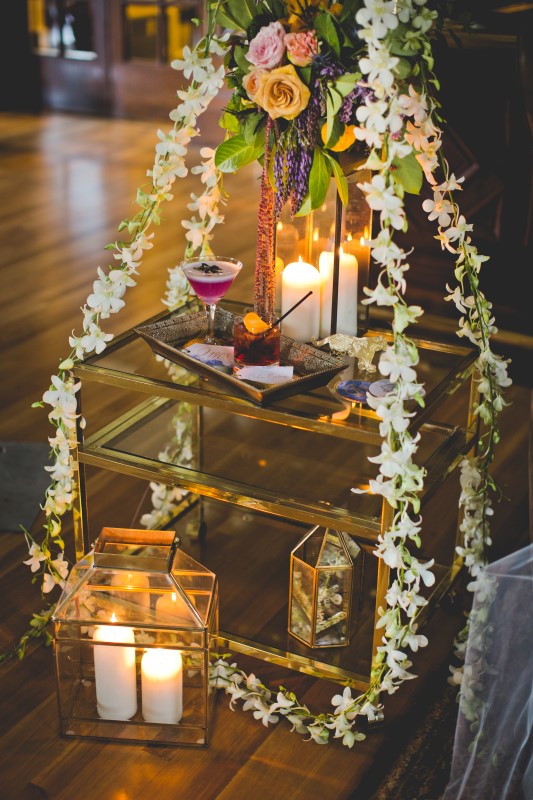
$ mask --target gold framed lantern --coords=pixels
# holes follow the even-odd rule
[[[314,526],[292,551],[290,564],[289,633],[310,647],[331,647],[348,645],[354,619],[353,599],[355,579],[354,565],[360,555],[360,548],[347,534],[319,526]]]
[[[218,589],[215,575],[180,549],[174,532],[103,528],[93,551],[73,568],[53,616],[56,671],[61,732],[65,735],[140,742],[196,746],[207,746],[215,692],[209,687],[209,656],[218,636]]]
[[[372,213],[358,184],[371,180],[371,171],[352,165],[345,170],[348,191],[347,204],[343,204],[337,190],[335,181],[331,180],[324,202],[319,208],[304,216],[291,218],[289,205],[285,206],[276,227],[276,306],[281,308],[282,272],[287,265],[301,262],[317,267],[321,277],[319,337],[323,338],[335,333],[342,333],[353,336],[361,336],[368,328],[368,307],[360,302],[364,299],[363,288],[369,284],[370,242],[372,235]]]

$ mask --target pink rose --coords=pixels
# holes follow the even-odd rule
[[[279,65],[285,53],[285,30],[283,26],[280,22],[273,22],[266,26],[262,27],[254,38],[250,43],[248,52],[246,57],[254,66],[266,69],[271,69]]]
[[[306,31],[304,32],[292,33],[286,34],[284,39],[290,61],[297,66],[304,67],[309,65],[318,53],[318,43],[314,31]]]
[[[249,98],[253,101],[254,96],[257,92],[259,84],[260,75],[265,74],[267,70],[260,68],[254,68],[248,73],[243,77],[243,87],[247,93]]]

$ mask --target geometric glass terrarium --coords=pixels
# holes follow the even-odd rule
[[[360,553],[360,548],[348,534],[319,526],[314,526],[291,552],[289,611],[289,632],[310,647],[348,646],[352,620],[352,598],[354,586],[354,564]]]
[[[72,569],[53,616],[56,671],[61,732],[67,736],[78,736],[137,742],[200,746],[207,746],[215,692],[209,685],[209,656],[218,636],[218,594],[216,576],[180,549],[174,532],[103,528],[93,551]]]

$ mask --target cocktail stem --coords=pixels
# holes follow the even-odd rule
[[[216,343],[214,335],[215,325],[215,320],[216,304],[206,304],[207,332],[205,341],[210,344],[214,344]]]

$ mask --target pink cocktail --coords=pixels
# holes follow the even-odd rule
[[[192,288],[206,306],[207,322],[207,333],[205,341],[209,343],[215,343],[214,330],[214,324],[216,305],[225,294],[242,267],[242,262],[232,258],[213,257],[204,259],[196,258],[188,259],[181,264],[184,273]]]

